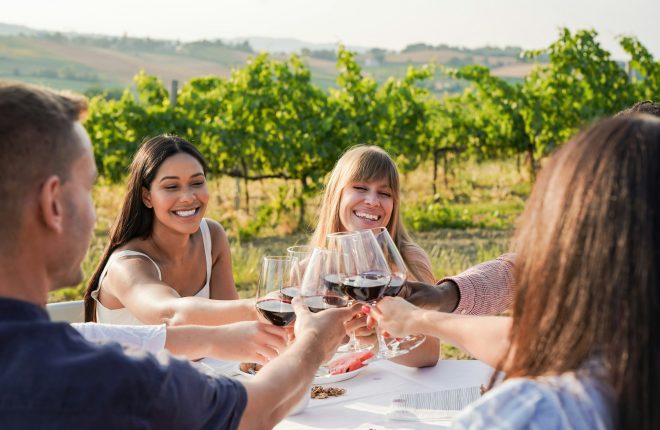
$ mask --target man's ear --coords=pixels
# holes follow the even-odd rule
[[[151,199],[150,192],[146,187],[142,187],[141,189],[142,193],[142,198],[144,205],[148,208],[152,208],[153,206],[151,202]]]
[[[53,175],[47,178],[40,189],[39,202],[39,207],[42,219],[47,228],[59,233],[63,232],[64,216],[63,210],[64,208],[64,198],[61,181],[58,176]]]

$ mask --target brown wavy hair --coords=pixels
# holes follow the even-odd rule
[[[110,231],[109,241],[95,270],[86,287],[84,295],[85,321],[95,321],[96,315],[96,303],[90,294],[99,287],[99,278],[110,257],[115,250],[135,238],[145,239],[151,236],[154,216],[153,209],[144,205],[142,197],[142,188],[149,188],[163,162],[171,156],[181,153],[189,154],[200,163],[205,174],[207,173],[207,163],[199,151],[194,145],[182,138],[170,135],[158,135],[147,140],[143,143],[135,155],[129,169],[128,189],[121,208],[120,214]]]
[[[517,252],[516,279],[518,284],[514,301],[510,351],[504,365],[508,377],[535,377],[584,369],[589,362],[596,361],[601,367],[601,380],[611,387],[615,396],[614,421],[620,429],[660,429],[660,341],[657,328],[660,320],[660,120],[647,115],[626,115],[599,122],[573,138],[554,155],[540,174],[525,208],[514,241]]]

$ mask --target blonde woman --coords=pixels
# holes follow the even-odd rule
[[[339,159],[329,177],[322,199],[318,223],[311,240],[312,246],[323,246],[329,233],[382,227],[386,227],[402,255],[410,271],[410,280],[431,283],[435,282],[429,258],[422,248],[413,241],[403,225],[400,214],[400,188],[399,173],[396,165],[387,152],[377,146],[358,145],[351,148]]]
[[[328,233],[344,231],[353,231],[378,227],[386,227],[402,255],[409,269],[409,281],[418,281],[429,284],[435,283],[430,260],[426,253],[411,239],[402,222],[399,209],[400,201],[400,185],[398,169],[391,157],[382,148],[375,146],[359,145],[348,150],[337,162],[329,177],[322,199],[319,215],[319,221],[311,240],[312,246],[324,246]],[[429,337],[421,346],[412,352],[393,360],[401,364],[418,367],[434,366],[439,359],[439,340]],[[347,325],[347,330],[356,330],[356,334],[361,337],[373,337],[373,332],[366,328],[366,316],[352,321]]]

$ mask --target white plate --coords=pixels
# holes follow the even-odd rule
[[[324,374],[323,368],[319,369],[319,371],[313,380],[313,384],[317,385],[334,383],[350,379],[356,376],[364,370],[367,366],[366,364],[360,368],[353,371],[334,375]],[[254,376],[254,375],[240,370],[240,363],[236,368],[236,372],[243,376],[250,378]]]

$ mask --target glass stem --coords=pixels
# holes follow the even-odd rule
[[[378,350],[381,355],[385,354],[387,350],[387,346],[381,329],[377,324],[375,327],[375,332],[377,337],[378,345]],[[370,306],[375,306],[377,302],[373,302]]]

